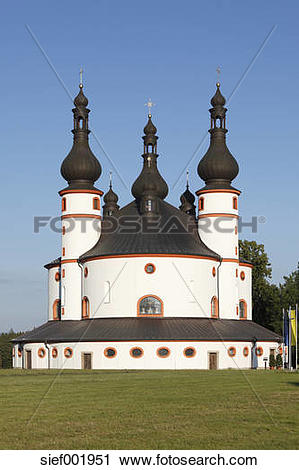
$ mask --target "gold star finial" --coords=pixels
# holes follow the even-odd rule
[[[79,87],[82,88],[83,88],[83,70],[81,66],[80,71],[80,82]]]
[[[149,107],[148,108],[148,117],[151,117],[152,116],[151,112],[151,108],[155,105],[152,101],[150,97],[147,102],[146,104],[145,102],[145,106]]]

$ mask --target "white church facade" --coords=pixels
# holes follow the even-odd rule
[[[61,256],[45,266],[48,271],[48,321],[41,326],[15,339],[13,350],[13,364],[15,368],[124,369],[214,369],[263,367],[272,350],[280,349],[281,337],[252,321],[251,275],[253,266],[245,260],[240,260],[238,249],[238,210],[240,191],[231,184],[239,172],[238,164],[226,145],[226,115],[225,100],[217,82],[217,90],[211,101],[210,147],[198,165],[198,174],[205,184],[197,192],[198,206],[188,186],[181,197],[181,204],[178,209],[165,201],[169,189],[157,166],[157,130],[149,114],[143,137],[143,169],[132,186],[133,201],[121,209],[111,185],[104,197],[103,210],[100,205],[103,192],[94,186],[101,174],[101,166],[89,147],[88,100],[84,95],[82,84],[74,103],[74,146],[61,165],[61,174],[69,185],[60,191],[61,201],[62,241]]]

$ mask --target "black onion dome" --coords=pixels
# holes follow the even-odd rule
[[[87,107],[88,103],[88,99],[87,98],[84,94],[83,92],[83,88],[84,87],[80,86],[80,90],[78,94],[75,98],[74,101],[74,105],[77,107],[82,107],[80,106]]]
[[[73,145],[71,150],[61,165],[61,174],[68,183],[70,185],[65,189],[95,189],[93,185],[100,176],[102,170],[99,162],[89,147],[89,141],[88,136],[90,132],[88,128],[88,119],[89,109],[86,108],[88,101],[83,92],[82,86],[80,86],[80,90],[74,101],[75,107],[73,110],[74,118],[74,127],[72,131],[74,135]]]
[[[217,88],[216,93],[215,93],[210,102],[213,107],[220,106],[224,106],[226,102],[226,100],[222,94],[221,95],[220,88],[220,83],[218,83],[216,84]]]
[[[206,153],[199,163],[197,171],[200,178],[204,180],[206,184],[205,189],[231,188],[231,183],[236,177],[238,175],[239,169],[238,163],[229,150],[226,144],[226,137],[227,129],[225,128],[226,122],[226,107],[224,109],[225,99],[220,92],[219,87],[220,86],[217,82],[217,90],[211,101],[213,108],[209,109],[211,116],[211,127],[209,131],[210,135],[210,145]]]
[[[108,192],[106,193],[105,194],[103,199],[106,205],[107,204],[112,203],[116,203],[118,202],[118,198],[117,194],[113,191],[111,185],[110,188]]]
[[[195,205],[194,206],[195,198],[194,194],[189,190],[189,186],[187,182],[187,184],[186,189],[182,195],[180,196],[181,206],[179,207],[181,211],[185,212],[187,214],[195,216],[196,212]]]
[[[181,202],[183,202],[182,199],[189,202],[190,204],[194,204],[195,200],[195,198],[194,194],[190,191],[188,185],[186,189],[184,192],[181,196],[180,198]]]
[[[157,129],[154,124],[153,124],[151,119],[151,115],[149,115],[148,118],[148,122],[144,128],[144,134],[147,135],[152,134],[156,134],[157,130]]]

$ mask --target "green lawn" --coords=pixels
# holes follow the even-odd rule
[[[7,449],[299,449],[299,374],[277,371],[65,371],[57,375],[57,371],[38,371],[0,370],[0,449]]]

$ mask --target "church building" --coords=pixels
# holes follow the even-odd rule
[[[101,165],[89,147],[88,102],[81,82],[79,92],[74,101],[73,146],[61,166],[61,174],[68,184],[59,193],[61,200],[61,255],[44,266],[48,271],[48,321],[41,326],[15,339],[13,349],[13,364],[15,368],[122,369],[197,369],[264,368],[264,360],[281,347],[281,337],[252,321],[252,265],[239,257],[238,240],[238,212],[240,191],[231,185],[239,171],[238,164],[226,145],[227,133],[225,99],[221,93],[219,82],[211,100],[210,119],[210,146],[198,165],[198,174],[203,182],[197,192],[198,204],[187,183],[178,208],[165,201],[168,194],[168,186],[158,169],[158,136],[150,111],[143,138],[142,169],[132,186],[133,201],[121,208],[111,183],[109,189],[105,194],[95,186],[102,173]]]

